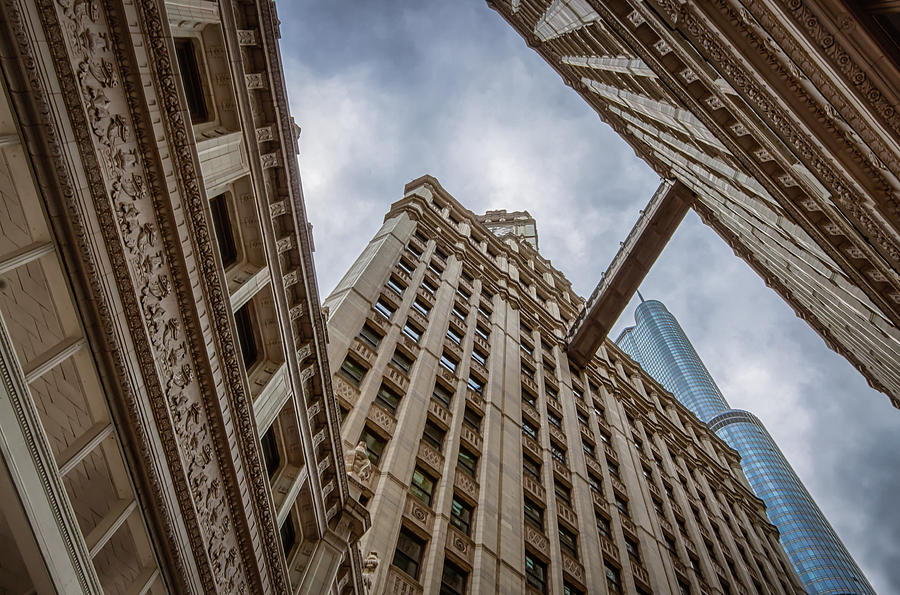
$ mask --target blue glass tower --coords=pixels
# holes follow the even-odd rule
[[[623,330],[616,343],[722,439],[740,454],[742,468],[754,493],[765,502],[769,519],[780,531],[780,541],[808,592],[812,594],[841,594],[874,595],[874,591],[774,441],[757,417],[746,411],[731,409],[678,323],[660,301],[642,301],[635,313],[636,325]]]

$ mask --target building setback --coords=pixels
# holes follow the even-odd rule
[[[584,369],[570,366],[564,351],[564,334],[584,304],[564,276],[532,248],[533,224],[499,238],[443,189],[435,179],[427,175],[406,185],[403,199],[393,204],[382,226],[325,303],[328,309],[329,356],[343,419],[342,428],[352,492],[367,506],[373,526],[359,541],[365,561],[363,579],[375,593],[623,593],[800,593],[804,591],[778,543],[778,534],[742,477],[737,454],[608,340]]]
[[[0,8],[0,345],[0,593],[332,593],[364,591],[356,538],[369,526],[366,511],[349,495],[336,408],[327,367],[322,318],[296,161],[297,127],[290,121],[277,43],[278,21],[271,1],[10,1]]]
[[[900,408],[900,52],[896,8],[885,3],[812,0],[735,2],[702,0],[487,0],[492,6],[659,176],[675,185],[650,201],[588,305],[588,313],[572,331],[576,355],[593,353],[633,294],[634,279],[644,276],[689,206],[835,351],[858,369],[873,388],[886,394]]]
[[[765,502],[769,519],[780,530],[780,541],[806,589],[811,595],[840,594],[874,595],[873,589],[760,420],[750,412],[731,409],[691,343],[675,318],[660,301],[651,300],[640,303],[635,314],[636,325],[624,330],[615,342],[713,431],[740,454],[742,469],[755,494]]]

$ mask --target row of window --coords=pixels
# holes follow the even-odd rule
[[[419,577],[420,568],[425,551],[426,541],[404,526],[402,525],[393,559],[391,564],[417,581]],[[465,593],[468,580],[468,572],[450,560],[445,558],[442,574],[440,595],[461,595]]]

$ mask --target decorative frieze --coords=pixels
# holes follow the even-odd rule
[[[450,525],[447,532],[446,545],[448,550],[452,552],[466,563],[471,568],[474,563],[474,545],[471,539]]]
[[[544,558],[549,559],[550,557],[550,546],[548,538],[540,531],[530,525],[526,524],[525,527],[525,543],[534,549],[537,553],[541,554]]]
[[[376,403],[372,403],[369,413],[368,418],[389,437],[392,436],[396,426],[396,419],[392,414]]]
[[[406,499],[403,512],[403,516],[411,522],[415,526],[427,534],[431,533],[433,524],[434,514],[432,510],[426,506],[414,496],[408,493]]]

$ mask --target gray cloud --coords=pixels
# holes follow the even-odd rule
[[[284,0],[278,4],[292,113],[303,128],[300,162],[309,216],[315,227],[318,275],[323,296],[329,293],[380,225],[388,206],[401,196],[403,184],[427,172],[437,177],[449,192],[476,213],[492,208],[527,209],[537,218],[542,253],[567,275],[579,293],[588,295],[658,183],[656,176],[525,43],[483,0],[453,1],[305,2]],[[900,490],[896,453],[900,452],[900,415],[841,358],[829,351],[818,337],[709,229],[690,214],[644,283],[644,294],[664,301],[683,326],[732,405],[754,411],[761,418],[878,591],[900,592],[898,533],[900,514],[891,500]],[[614,330],[632,322],[633,303]]]

